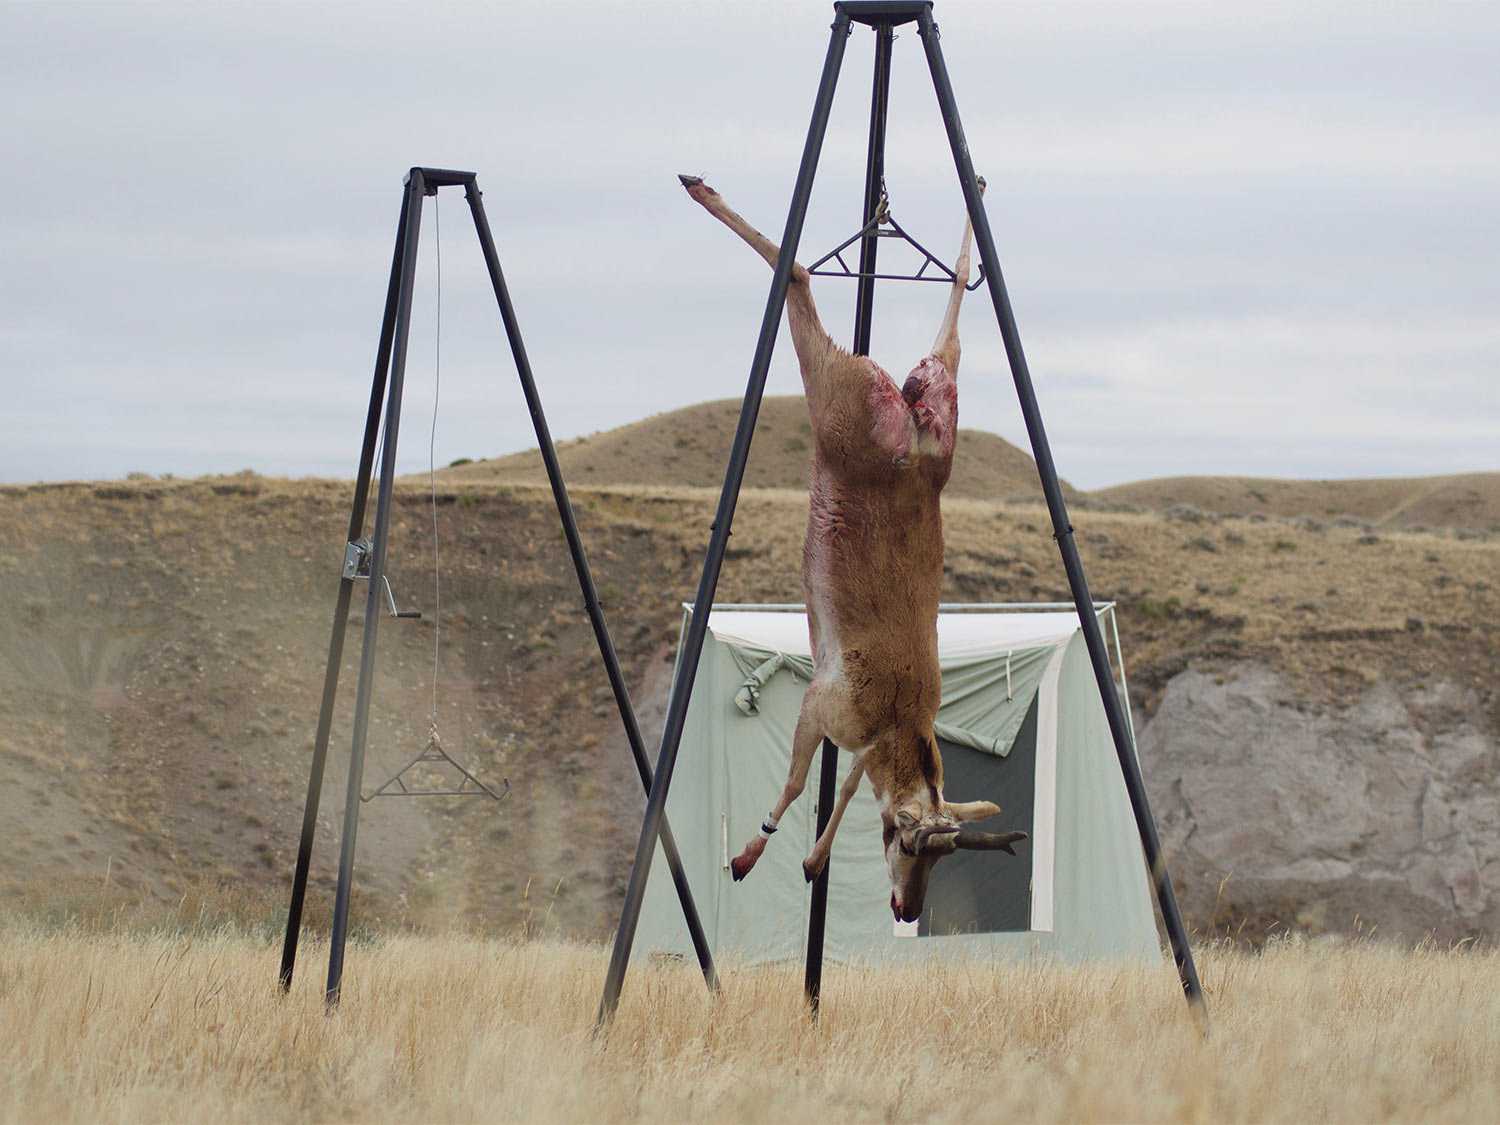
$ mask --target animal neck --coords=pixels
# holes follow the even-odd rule
[[[885,740],[864,755],[865,771],[882,808],[893,811],[909,804],[919,805],[925,810],[937,811],[942,804],[943,770],[934,735],[930,730],[924,733],[899,736]]]

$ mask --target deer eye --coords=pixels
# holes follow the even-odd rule
[[[916,857],[916,852],[910,848],[903,838],[899,844],[899,850],[902,855],[909,857]]]

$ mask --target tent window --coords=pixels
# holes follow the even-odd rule
[[[960,851],[934,866],[918,931],[921,936],[1030,930],[1033,838],[1017,843],[1015,858],[1004,853]],[[978,827],[987,831],[1023,830],[1034,837],[1035,778],[1038,701],[1034,698],[1009,754],[1005,758],[983,753],[939,739],[944,768],[944,794],[954,800],[989,799],[1001,806],[1002,814]]]

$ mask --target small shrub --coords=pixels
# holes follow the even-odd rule
[[[1166,617],[1168,609],[1168,603],[1163,600],[1144,596],[1133,602],[1130,608],[1137,616],[1147,620],[1159,620]]]
[[[1192,505],[1184,503],[1177,503],[1167,507],[1162,513],[1164,519],[1174,522],[1200,523],[1209,518],[1206,514]]]

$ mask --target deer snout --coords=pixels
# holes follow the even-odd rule
[[[921,915],[921,905],[919,902],[909,913],[908,908],[902,899],[893,892],[890,903],[894,917],[898,921],[909,923],[916,920]]]

